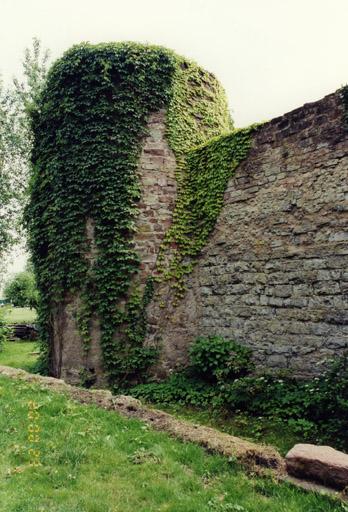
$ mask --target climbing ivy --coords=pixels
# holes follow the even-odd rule
[[[194,63],[178,57],[178,65],[175,70],[172,91],[172,97],[168,106],[167,117],[167,135],[169,143],[175,154],[177,159],[184,155],[193,148],[198,146],[214,137],[231,131],[233,127],[232,120],[228,112],[228,105],[224,90],[212,74],[202,69]],[[180,179],[180,172],[177,177]]]
[[[156,281],[169,281],[173,292],[170,296],[173,305],[177,305],[185,290],[185,276],[191,272],[198,255],[204,246],[215,224],[223,203],[223,196],[229,179],[240,162],[247,154],[250,144],[250,135],[254,127],[233,131],[233,121],[227,113],[227,102],[223,89],[211,74],[201,69],[192,63],[182,60],[176,70],[173,88],[173,97],[167,112],[167,134],[170,145],[176,156],[176,177],[178,193],[172,226],[168,231],[158,257]],[[165,303],[161,301],[160,306],[165,307]]]
[[[222,207],[224,194],[228,181],[239,164],[248,155],[253,127],[234,131],[223,89],[215,77],[195,64],[162,47],[129,43],[118,43],[95,45],[84,43],[72,48],[52,66],[36,110],[31,113],[34,142],[32,158],[31,198],[26,213],[29,238],[40,294],[39,316],[42,344],[42,362],[52,366],[54,317],[61,307],[72,302],[77,306],[76,320],[87,360],[91,342],[91,330],[94,319],[98,319],[101,327],[101,344],[105,367],[111,384],[124,384],[145,371],[156,360],[158,348],[143,346],[147,328],[146,308],[156,291],[155,280],[169,283],[172,291],[170,298],[175,305],[185,292],[185,278],[192,270],[213,229]],[[177,160],[176,176],[178,193],[172,224],[165,237],[158,259],[155,277],[149,278],[146,284],[139,282],[140,259],[133,241],[141,192],[137,171],[142,139],[146,134],[149,114],[166,108],[167,138]],[[342,96],[348,116],[348,88],[344,87]]]
[[[144,288],[136,285],[140,261],[132,240],[140,195],[137,168],[142,139],[146,134],[147,119],[150,113],[166,107],[168,114],[168,139],[180,162],[187,149],[229,129],[231,125],[223,90],[214,77],[197,66],[163,48],[130,43],[92,45],[85,43],[74,47],[53,65],[49,73],[46,87],[39,100],[38,108],[32,115],[34,142],[32,157],[31,197],[26,214],[31,249],[41,297],[39,311],[44,360],[51,366],[54,313],[64,304],[76,299],[79,307],[76,319],[87,355],[89,350],[92,320],[97,317],[101,326],[101,343],[105,368],[112,383],[119,383],[142,371],[155,360],[157,350],[142,345],[146,332],[146,306],[154,291],[151,279]],[[88,229],[92,230],[94,236],[88,237]]]
[[[229,134],[218,137],[188,152],[181,170],[181,179],[179,193],[173,217],[173,223],[166,235],[158,260],[159,281],[169,281],[174,292],[170,298],[175,306],[185,291],[185,276],[191,272],[198,255],[207,242],[208,238],[214,227],[222,207],[224,194],[228,181],[239,164],[247,155],[251,144],[251,134],[255,127],[251,126],[245,129],[237,130]],[[164,301],[160,305],[165,306]]]

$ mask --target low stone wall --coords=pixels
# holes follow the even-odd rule
[[[196,336],[218,334],[233,339],[252,348],[256,362],[263,369],[289,370],[297,376],[308,376],[320,373],[323,362],[341,353],[348,345],[348,202],[348,141],[344,118],[344,107],[341,95],[337,92],[260,126],[256,131],[248,158],[238,168],[225,193],[225,204],[215,229],[189,280],[186,296],[178,307],[163,310],[157,302],[149,306],[150,328],[147,343],[163,343],[162,360],[154,372],[160,376],[187,362],[187,348]]]

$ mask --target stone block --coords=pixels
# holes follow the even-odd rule
[[[286,456],[286,467],[289,474],[298,478],[303,478],[309,480],[313,480],[338,489],[343,489],[348,486],[348,455],[342,452],[336,450],[328,446],[318,446],[310,444],[297,444],[290,450]]]

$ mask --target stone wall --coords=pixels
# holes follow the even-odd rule
[[[161,375],[187,362],[187,347],[197,335],[219,334],[231,338],[252,348],[257,364],[265,369],[289,370],[297,376],[307,376],[319,373],[323,362],[340,353],[348,346],[348,207],[347,203],[348,181],[348,144],[347,131],[344,125],[344,108],[340,93],[335,93],[260,126],[256,131],[248,158],[238,168],[225,193],[225,204],[215,229],[189,280],[186,296],[178,307],[161,308],[157,301],[149,306],[149,326],[148,343],[161,343],[163,347],[161,360],[154,373]]]
[[[165,111],[161,111],[151,115],[148,122],[148,134],[144,141],[139,163],[138,172],[141,190],[141,199],[138,205],[139,213],[137,219],[137,231],[134,238],[136,248],[141,260],[140,283],[144,284],[148,276],[154,271],[160,246],[166,231],[170,227],[176,196],[176,182],[175,178],[176,160],[173,152],[169,146],[166,136]]]
[[[223,209],[216,226],[192,273],[188,279],[186,296],[177,307],[172,307],[167,286],[162,284],[160,297],[148,306],[148,332],[146,344],[162,347],[160,361],[152,373],[160,377],[186,364],[188,346],[199,335],[219,334],[233,339],[252,348],[256,363],[264,369],[289,370],[297,376],[307,376],[319,373],[323,362],[340,353],[348,344],[348,204],[348,142],[343,103],[338,92],[316,102],[305,106],[260,126],[254,133],[252,147],[247,159],[240,165],[227,187]],[[138,170],[141,190],[134,245],[141,259],[140,272],[134,281],[134,287],[143,288],[147,277],[155,272],[158,252],[165,233],[170,225],[176,197],[175,158],[166,139],[165,110],[150,115],[147,134],[143,141]],[[92,343],[89,351],[84,351],[77,324],[80,297],[70,295],[52,312],[52,327],[53,333],[52,374],[73,383],[81,383],[81,369],[85,369],[91,384],[104,385],[102,357],[100,346],[100,326],[97,317],[93,318],[91,327]],[[87,258],[92,266],[96,256],[93,219],[87,219],[86,235],[90,248]]]

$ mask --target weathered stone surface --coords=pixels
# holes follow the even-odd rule
[[[147,340],[163,343],[163,354],[156,373],[160,375],[187,362],[187,347],[197,336],[219,334],[233,339],[252,348],[257,365],[262,368],[287,369],[299,376],[320,374],[328,358],[339,355],[347,346],[348,289],[347,285],[348,245],[346,235],[348,231],[348,134],[343,120],[344,107],[339,93],[335,93],[260,126],[255,134],[248,158],[238,167],[226,190],[224,206],[216,226],[188,282],[186,296],[177,308],[160,308],[158,303],[150,305],[149,312],[153,319]],[[164,291],[164,303],[168,299]]]
[[[317,481],[326,485],[332,486],[338,489],[343,489],[348,486],[348,455],[338,451],[328,446],[319,446],[308,444],[297,444],[290,450],[286,456],[286,465],[288,473],[296,477]]]
[[[146,279],[154,269],[160,246],[164,236],[171,223],[176,196],[176,182],[175,178],[176,160],[174,154],[169,146],[166,136],[165,110],[150,115],[147,126],[148,134],[144,139],[138,169],[141,193],[141,199],[138,205],[139,211],[136,224],[137,230],[134,239],[134,243],[141,260],[141,270],[138,278],[140,285],[144,285]]]
[[[193,272],[188,278],[186,295],[177,308],[170,305],[170,290],[164,289],[161,298],[149,305],[147,344],[162,347],[161,358],[154,372],[159,378],[186,364],[188,346],[197,336],[218,334],[233,339],[252,348],[257,367],[291,371],[298,376],[309,376],[321,373],[327,360],[342,353],[348,345],[348,200],[348,136],[344,121],[344,108],[340,94],[336,93],[259,126],[254,135],[249,156],[238,168],[228,184],[221,213],[216,226]],[[171,222],[176,196],[175,159],[166,139],[165,111],[160,111],[149,117],[148,134],[143,141],[138,171],[142,191],[134,243],[141,260],[140,271],[133,284],[140,290],[145,284],[146,278],[156,271],[156,260],[163,237]],[[91,349],[86,354],[77,326],[80,297],[68,295],[53,312],[52,327],[53,331],[52,374],[73,383],[80,382],[80,369],[86,370],[90,384],[103,386],[103,373],[100,343],[100,326],[97,318],[93,318],[91,328],[92,340]],[[96,255],[93,219],[87,219],[86,236],[90,249],[86,257],[92,266]]]

